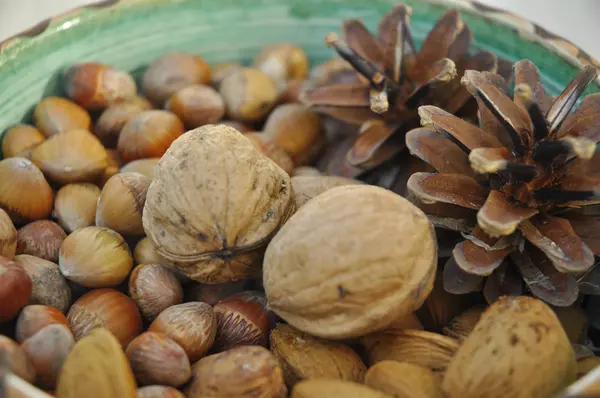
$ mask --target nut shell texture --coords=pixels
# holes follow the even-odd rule
[[[264,260],[263,282],[270,309],[296,328],[316,336],[333,339],[353,338],[385,328],[395,320],[418,309],[432,289],[437,263],[437,247],[433,228],[424,213],[400,196],[382,188],[364,185],[354,185],[334,188],[316,197],[304,205],[281,229],[268,246]]]
[[[294,208],[290,177],[273,162],[259,153],[248,139],[236,130],[224,125],[208,125],[188,132],[174,142],[155,168],[155,176],[148,190],[143,215],[143,225],[147,235],[161,256],[176,263],[179,269],[190,278],[203,283],[223,283],[247,278],[260,273],[260,263],[255,264],[253,251],[265,245],[282,223],[288,219]]]

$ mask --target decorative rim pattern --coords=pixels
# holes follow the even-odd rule
[[[521,37],[529,41],[536,42],[555,52],[564,59],[577,66],[592,65],[598,69],[600,76],[600,62],[570,41],[549,31],[535,23],[507,11],[480,3],[474,0],[419,0],[428,3],[442,5],[447,7],[452,6],[460,10],[469,12],[512,28],[519,33]],[[75,19],[81,10],[115,8],[131,5],[137,3],[152,3],[171,2],[175,0],[105,0],[100,2],[76,8],[53,17],[48,18],[29,28],[0,42],[0,53],[12,45],[16,39],[31,38],[42,35],[52,22],[63,23]]]

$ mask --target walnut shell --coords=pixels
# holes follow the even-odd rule
[[[341,343],[316,338],[285,324],[279,324],[271,333],[270,348],[273,354],[279,359],[287,385],[290,388],[303,379],[326,378],[362,382],[367,368],[356,352],[349,347]]]
[[[530,297],[520,296],[518,297],[502,297],[488,308],[482,315],[475,328],[462,343],[448,367],[443,382],[442,387],[448,398],[476,396],[490,398],[500,397],[533,398],[553,396],[575,380],[577,367],[574,352],[567,336],[558,319],[550,307],[541,301]]]
[[[154,178],[148,190],[143,213],[143,225],[147,235],[160,255],[173,262],[179,270],[191,279],[205,283],[221,283],[244,279],[260,274],[260,254],[257,250],[266,245],[282,223],[286,221],[293,212],[294,206],[290,177],[274,163],[255,149],[251,142],[235,129],[222,125],[207,125],[190,131],[175,141],[156,166]]]
[[[350,185],[360,185],[364,183],[361,181],[343,177],[335,176],[293,176],[291,180],[293,188],[296,206],[296,209],[298,209],[311,199],[320,194],[330,189],[341,186]]]
[[[402,197],[382,188],[364,185],[353,185],[334,188],[316,197],[303,206],[280,230],[266,250],[263,273],[263,282],[270,309],[296,328],[319,337],[338,339],[357,337],[385,328],[397,319],[413,312],[420,307],[432,288],[437,266],[437,249],[434,230],[424,213]]]

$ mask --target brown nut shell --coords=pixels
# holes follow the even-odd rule
[[[190,283],[185,286],[184,295],[186,302],[191,301],[199,301],[204,302],[212,306],[216,305],[220,301],[240,292],[244,291],[248,281],[243,280],[229,283],[215,284],[203,284],[195,282]]]
[[[28,255],[18,255],[12,260],[23,267],[32,280],[32,292],[29,304],[37,304],[54,307],[66,314],[71,304],[71,290],[66,279],[60,271],[58,264],[36,257]]]
[[[245,133],[244,136],[250,140],[257,150],[272,160],[288,174],[291,174],[294,168],[294,163],[287,153],[271,140],[263,133]]]
[[[189,380],[191,376],[191,367],[190,362],[183,348],[173,340],[161,333],[145,332],[136,337],[128,346],[126,350],[126,354],[131,366],[136,379],[140,385],[150,385],[154,384],[171,386],[176,387],[181,386]]]
[[[76,183],[65,185],[58,190],[54,204],[54,215],[58,220],[59,223],[67,233],[71,233],[79,229],[94,225],[98,199],[101,191],[96,185],[89,183]]]
[[[137,305],[143,317],[151,321],[155,319],[162,311],[174,305],[180,304],[183,300],[183,289],[180,283],[174,274],[166,268],[157,264],[140,264],[132,270],[129,280],[129,294],[132,299]]]
[[[24,124],[19,124],[7,130],[2,139],[2,153],[5,158],[16,156],[20,153],[39,144],[44,141],[46,137],[39,130],[32,126]]]
[[[0,256],[4,257],[10,260],[15,256],[17,248],[17,239],[18,233],[12,221],[9,216],[4,210],[0,208]]]
[[[437,247],[434,230],[424,213],[402,197],[382,188],[364,185],[353,185],[334,188],[316,197],[304,205],[280,230],[268,246],[263,267],[263,282],[270,309],[296,328],[319,337],[334,339],[358,337],[385,328],[397,319],[415,311],[424,301],[432,288],[437,266]],[[371,283],[365,284],[365,277]],[[294,278],[286,277],[293,274]]]
[[[352,381],[332,379],[315,379],[311,380],[306,380],[296,384],[290,396],[292,398],[392,398],[392,396],[371,388]]]
[[[233,62],[224,62],[216,64],[211,67],[211,83],[213,87],[218,88],[223,79],[232,73],[239,70],[244,67],[239,63]]]
[[[316,338],[284,324],[278,324],[276,328],[271,332],[270,347],[271,352],[277,357],[281,366],[287,386],[291,388],[301,380],[322,378],[346,380],[362,383],[367,368],[356,352],[344,344]]]
[[[10,320],[16,316],[21,309],[27,305],[31,297],[32,291],[32,280],[23,267],[17,263],[0,256],[0,304],[0,324]]]
[[[72,306],[67,316],[68,321],[75,338],[78,340],[89,334],[94,330],[99,328],[103,328],[109,331],[116,337],[123,347],[126,347],[132,339],[140,333],[142,329],[142,320],[136,305],[129,297],[113,289],[95,289],[85,294],[76,301]]]
[[[34,123],[38,130],[43,133],[46,137],[50,137],[61,132],[77,129],[89,129],[91,125],[91,118],[88,112],[83,108],[77,104],[64,98],[58,97],[47,97],[40,102],[36,107],[33,115]]]
[[[142,174],[151,180],[154,178],[154,170],[160,158],[156,157],[157,158],[152,158],[140,159],[132,161],[124,165],[121,169],[121,173],[130,172],[136,172]]]
[[[127,122],[142,112],[153,108],[152,104],[147,100],[137,96],[114,104],[104,110],[94,126],[94,132],[105,146],[110,147],[116,147],[121,130]]]
[[[542,301],[531,297],[519,296],[517,297],[502,297],[486,310],[474,329],[459,347],[445,374],[442,387],[448,398],[466,397],[475,395],[490,398],[499,397],[532,398],[553,396],[575,380],[577,367],[574,353],[568,338],[554,312]]]
[[[330,189],[341,186],[352,185],[360,185],[364,184],[362,181],[338,176],[328,176],[321,175],[317,176],[295,176],[291,178],[297,210],[307,202],[316,196]]]
[[[59,184],[65,184],[77,182],[92,182],[105,171],[108,165],[107,152],[98,139],[89,130],[77,129],[58,133],[49,138],[35,148],[32,153],[32,160],[40,169],[49,180]]]
[[[57,262],[60,247],[67,235],[63,229],[57,223],[47,220],[37,220],[22,227],[18,230],[17,239],[17,255],[26,254],[41,258],[48,261]]]
[[[15,334],[16,341],[21,344],[47,326],[54,324],[59,324],[67,326],[68,322],[64,314],[56,308],[43,305],[28,305],[22,310],[17,319]]]
[[[97,226],[109,228],[125,236],[140,236],[144,234],[142,222],[142,213],[146,197],[146,193],[151,181],[141,173],[120,173],[111,177],[104,186],[98,200],[96,212],[95,223]]]
[[[151,242],[147,237],[143,237],[135,246],[133,254],[135,263],[136,265],[145,264],[158,264],[170,268],[174,266],[167,260],[158,254]],[[194,301],[203,301],[201,300],[191,300]]]
[[[165,104],[165,109],[169,110],[179,117],[188,129],[192,129],[207,124],[213,124],[221,120],[225,112],[225,106],[223,100],[219,94],[214,88],[204,85],[191,85],[183,88],[174,93]]]
[[[113,104],[135,97],[137,92],[135,81],[129,73],[111,66],[99,63],[84,63],[74,65],[65,71],[64,78],[64,88],[68,96],[77,103],[87,109],[93,110],[104,109]]]
[[[137,398],[186,398],[185,395],[173,387],[156,385],[142,387],[138,389]]]
[[[216,396],[223,398],[254,397],[269,398],[283,398],[287,396],[287,390],[285,386],[281,369],[276,358],[265,348],[258,346],[240,346],[223,352],[206,357],[195,363],[192,368],[192,379],[186,391],[187,398],[198,398]]]
[[[221,81],[219,91],[225,103],[227,115],[232,119],[244,122],[253,122],[263,119],[272,109],[277,99],[278,91],[274,82],[265,73],[253,68],[244,68],[230,74]]]
[[[439,382],[431,370],[423,367],[412,364],[386,360],[378,363],[369,368],[365,376],[365,385],[390,395],[396,398],[442,398],[443,394]]]
[[[123,350],[117,339],[106,329],[97,329],[76,343],[64,363],[60,374],[56,391],[56,398],[80,398],[84,397],[105,398],[137,398],[137,388],[134,376]]]
[[[197,302],[191,302],[172,306],[160,313],[156,319],[152,322],[148,330],[152,332],[164,333],[170,338],[177,342],[185,351],[191,362],[195,362],[207,353],[212,346],[216,335],[216,320],[215,315],[211,306],[205,303]]]
[[[485,309],[483,306],[475,306],[463,312],[454,318],[447,326],[443,328],[443,334],[458,340],[464,340],[471,332],[475,327]]]
[[[279,86],[284,86],[286,81],[294,79],[303,79],[308,75],[309,69],[309,62],[308,57],[302,48],[289,43],[279,43],[265,46],[260,53],[253,59],[253,66],[267,74],[273,81],[277,82]]]
[[[242,134],[227,126],[207,125],[191,131],[174,142],[155,169],[155,176],[148,190],[143,215],[144,229],[160,255],[176,263],[179,270],[191,279],[205,283],[221,283],[244,279],[260,274],[261,249],[293,211],[290,177],[269,159],[260,154]]]
[[[14,341],[4,335],[0,335],[0,358],[2,358],[3,371],[5,366],[6,366],[8,370],[29,383],[33,383],[35,378],[35,370],[25,351]]]

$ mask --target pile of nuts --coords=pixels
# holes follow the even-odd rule
[[[355,180],[326,175],[314,167],[328,141],[343,135],[345,126],[332,124],[298,102],[301,88],[317,82],[340,62],[324,63],[309,76],[309,62],[303,50],[289,43],[266,47],[248,68],[234,62],[209,66],[199,55],[169,52],[151,64],[139,82],[126,72],[97,62],[73,65],[64,72],[65,97],[46,97],[36,106],[32,122],[15,126],[4,134],[0,175],[0,373],[7,396],[48,397],[200,398],[215,397],[329,397],[546,397],[557,393],[598,364],[594,357],[577,361],[570,336],[560,322],[573,316],[557,314],[543,302],[529,297],[505,297],[487,308],[444,292],[440,286],[435,231],[424,213],[398,194]]]

